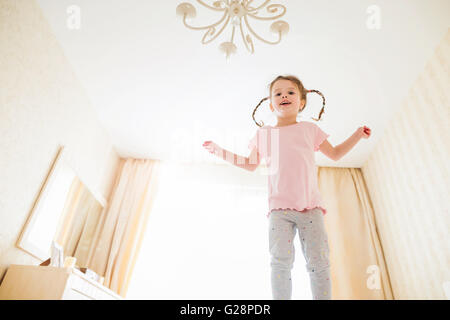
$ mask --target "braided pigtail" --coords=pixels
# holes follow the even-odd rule
[[[319,121],[320,120],[322,115],[324,112],[325,102],[325,98],[323,94],[319,91],[317,90],[307,90],[306,92],[308,93],[313,92],[318,94],[322,97],[323,101],[323,104],[321,109],[319,115],[318,119],[312,118],[310,118],[316,121]]]
[[[253,112],[252,117],[256,124],[260,127],[261,127],[265,124],[264,123],[262,120],[260,125],[255,119],[255,116],[254,116],[257,109],[264,101],[269,99],[271,97],[265,97],[267,98],[263,98],[256,107]]]

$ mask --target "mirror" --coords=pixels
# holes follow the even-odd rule
[[[18,247],[22,249],[43,261],[47,260],[51,255],[52,240],[62,246],[64,256],[74,256],[77,260],[75,265],[86,268],[93,249],[94,240],[102,213],[106,203],[102,197],[95,197],[69,165],[64,152],[64,147],[61,147],[54,163],[34,206],[18,242]]]

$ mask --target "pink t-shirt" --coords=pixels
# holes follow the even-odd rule
[[[326,213],[318,187],[317,178],[317,168],[315,164],[314,152],[319,150],[320,144],[330,135],[321,130],[315,123],[304,121],[294,124],[281,127],[264,126],[259,128],[249,143],[248,147],[251,151],[255,145],[256,146],[261,158],[266,160],[268,171],[268,189],[269,193],[268,197],[269,207],[268,218],[272,210],[292,209],[300,212],[309,209],[319,207],[325,216]],[[256,163],[256,159],[249,159]]]

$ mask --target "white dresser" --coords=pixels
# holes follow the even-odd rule
[[[0,288],[0,300],[122,300],[122,297],[94,280],[88,278],[80,271],[74,268],[62,268],[47,266],[10,265],[2,282]]]

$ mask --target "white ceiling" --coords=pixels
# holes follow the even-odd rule
[[[338,162],[331,161],[319,152],[315,155],[319,166],[361,167],[382,135],[385,126],[404,98],[410,86],[422,70],[449,27],[450,15],[450,0],[313,0],[274,0],[270,2],[286,5],[287,13],[281,18],[290,24],[290,33],[277,45],[268,45],[254,38],[255,54],[248,53],[240,37],[234,37],[238,52],[227,61],[218,48],[219,44],[230,39],[231,31],[230,26],[214,41],[206,45],[200,44],[205,31],[188,30],[176,14],[176,6],[185,1],[127,0],[37,0],[43,11],[75,72],[89,96],[101,122],[110,135],[121,157],[149,158],[185,162],[223,162],[202,148],[203,141],[212,140],[225,148],[241,155],[248,155],[247,143],[258,128],[252,118],[252,112],[262,98],[268,96],[268,85],[278,74],[292,74],[299,77],[307,89],[318,89],[326,96],[325,113],[318,125],[330,135],[329,140],[332,145],[342,144],[359,126],[368,125],[372,130],[371,138],[360,142],[355,148]],[[219,20],[221,13],[208,10],[192,0],[188,0],[197,8],[197,17],[190,21],[191,25],[202,26]],[[366,9],[371,5],[377,5],[381,10],[381,30],[369,30],[366,25],[369,14]],[[78,5],[81,10],[81,29],[69,30],[66,25],[69,14],[65,11],[71,5]],[[321,97],[310,93],[307,111],[299,120],[312,121],[309,117],[317,117],[321,107]],[[250,20],[252,28],[267,40],[275,40],[276,36],[269,31],[271,21]],[[267,101],[257,110],[256,119],[272,125],[276,122]],[[264,2],[255,0],[253,7]],[[212,5],[212,0],[203,0]]]

